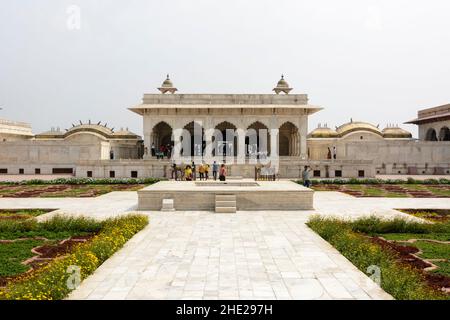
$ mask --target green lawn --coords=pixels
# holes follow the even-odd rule
[[[83,236],[98,232],[101,229],[102,223],[91,219],[79,218],[66,218],[59,216],[43,222],[37,222],[32,215],[36,216],[46,212],[41,210],[23,210],[21,214],[29,215],[29,219],[0,219],[0,240],[8,240],[13,242],[0,241],[0,277],[6,277],[15,276],[27,271],[30,267],[25,265],[21,263],[35,255],[30,249],[43,245],[55,245],[62,240],[67,239],[73,236]],[[10,213],[14,216],[20,214],[17,212]],[[2,213],[6,216],[6,211]]]
[[[22,262],[36,255],[31,252],[31,249],[41,245],[46,241],[43,240],[22,240],[9,243],[0,243],[0,277],[5,277],[14,276],[26,272],[31,268],[29,266],[22,264]]]

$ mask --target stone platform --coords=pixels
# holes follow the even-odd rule
[[[236,207],[238,211],[269,210],[309,210],[313,209],[313,195],[314,191],[291,181],[254,181],[250,179],[244,179],[242,180],[233,180],[224,182],[214,181],[162,181],[138,191],[138,210],[161,210],[163,199],[173,199],[175,210],[197,210],[214,211],[216,203],[216,195],[236,195]]]

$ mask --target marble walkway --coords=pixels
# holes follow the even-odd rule
[[[161,212],[142,212],[150,216],[150,224],[128,242],[125,246],[102,265],[70,295],[68,299],[392,299],[382,290],[325,241],[308,228],[305,223],[312,214],[332,215],[350,218],[373,214],[386,217],[407,216],[393,209],[398,208],[449,208],[449,199],[375,198],[357,198],[337,192],[315,192],[315,211],[271,211],[239,212],[235,214],[218,214],[198,211],[165,213]],[[0,208],[51,208],[60,209],[40,217],[44,219],[61,212],[74,215],[83,215],[101,219],[134,211],[138,202],[136,192],[113,192],[96,198],[73,199],[69,198],[39,198],[17,199],[0,198]]]

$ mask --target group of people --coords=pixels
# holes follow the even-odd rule
[[[194,162],[183,167],[179,166],[175,163],[172,164],[172,179],[177,180],[181,180],[190,181],[197,180],[197,176],[201,180],[208,180],[210,176],[209,173],[212,168],[212,172],[213,180],[226,181],[227,171],[225,164],[221,164],[220,167],[215,160],[211,167],[208,163],[202,162],[198,167]]]
[[[154,143],[152,143],[151,148],[151,154],[154,158],[156,155],[157,159],[164,159],[164,157],[167,157],[168,159],[171,157],[172,149],[172,145],[170,144],[165,145],[163,144],[157,149]]]

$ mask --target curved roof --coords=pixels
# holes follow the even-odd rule
[[[408,131],[397,126],[395,127],[387,127],[382,130],[382,133],[384,138],[412,138],[412,134]]]
[[[378,127],[366,122],[358,122],[353,121],[346,123],[336,128],[336,130],[340,137],[342,137],[353,132],[359,131],[363,131],[375,133],[376,134],[382,136],[382,134]]]
[[[334,138],[338,137],[338,133],[334,130],[330,128],[326,127],[319,127],[310,132],[309,137],[314,138]]]
[[[54,130],[54,129],[36,135],[35,138],[40,139],[63,139],[68,137],[74,134],[81,133],[92,133],[97,134],[107,139],[140,139],[141,137],[132,132],[127,129],[125,130],[121,129],[120,131],[116,132],[111,128],[107,127],[106,125],[94,124],[89,123],[85,124],[74,125],[69,129],[64,132],[59,130]]]

